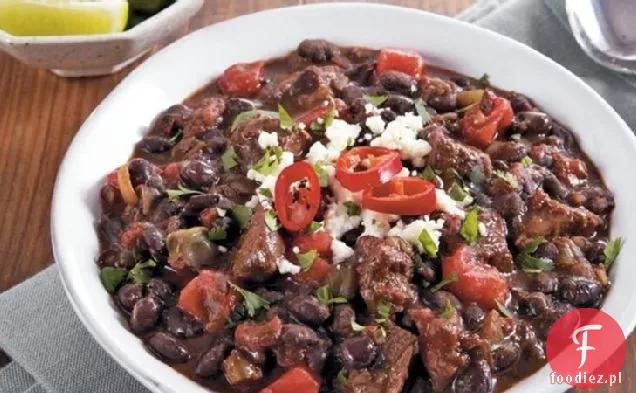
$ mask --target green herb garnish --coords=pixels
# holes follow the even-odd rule
[[[297,254],[298,260],[302,271],[307,271],[312,267],[315,260],[318,254],[316,250],[312,249],[313,250],[310,250],[305,253],[301,253]]]
[[[459,280],[457,273],[458,272],[453,272],[450,277],[449,279],[444,279],[437,284],[433,287],[430,289],[431,293],[434,293],[440,290],[447,285],[453,283],[458,282]]]
[[[605,259],[604,264],[605,268],[608,269],[610,268],[617,258],[624,244],[624,239],[621,237],[616,237],[616,238],[609,240],[604,250]]]
[[[320,187],[327,187],[329,184],[329,175],[325,169],[324,168],[321,162],[316,162],[315,166],[314,164],[314,169],[319,178]]]
[[[470,211],[466,216],[461,226],[460,233],[465,240],[470,244],[476,243],[479,236],[479,230],[478,209],[476,208]]]
[[[392,305],[391,303],[386,301],[387,300],[381,300],[376,306],[376,313],[383,319],[388,319],[391,313]]]
[[[269,146],[265,151],[263,156],[257,163],[252,166],[252,169],[264,175],[269,175],[273,173],[280,163],[282,159],[283,151],[281,147],[277,146]]]
[[[426,108],[426,104],[422,98],[417,98],[414,103],[416,112],[422,119],[422,121],[423,125],[427,125],[431,120],[431,116],[427,110]]]
[[[360,332],[364,331],[366,327],[357,323],[353,317],[351,320],[351,324],[352,330],[356,332]]]
[[[272,231],[277,231],[280,227],[280,225],[277,218],[277,214],[274,210],[270,209],[266,211],[265,216],[265,222],[267,227]]]
[[[317,297],[320,303],[327,305],[336,304],[342,304],[347,303],[347,299],[342,297],[334,297],[331,289],[329,285],[325,285],[317,289]]]
[[[99,274],[100,280],[105,288],[109,293],[114,293],[115,291],[128,275],[128,270],[123,268],[118,268],[109,266],[101,269]]]
[[[502,170],[495,170],[494,169],[493,174],[499,178],[505,181],[513,188],[517,188],[518,186],[518,182],[516,176],[508,172],[506,172]]]
[[[422,172],[420,175],[421,178],[428,181],[434,181],[437,177],[437,173],[429,166],[427,166]]]
[[[279,117],[278,113],[270,111],[256,110],[251,110],[253,111],[248,111],[238,114],[232,123],[230,128],[230,132],[232,132],[243,122],[251,119],[257,116],[260,116],[266,118],[278,119]]]
[[[507,318],[512,319],[513,319],[513,316],[510,310],[509,310],[503,305],[496,301],[497,309],[501,314]]]
[[[456,181],[454,181],[451,186],[448,193],[451,198],[456,201],[460,202],[464,201],[469,194],[468,192],[464,190],[460,184]]]
[[[197,195],[203,195],[206,194],[200,191],[187,188],[180,184],[177,189],[170,189],[166,190],[168,197],[169,202],[173,202],[177,201],[180,197],[184,196]]]
[[[349,216],[359,216],[361,213],[361,208],[359,205],[352,201],[346,201],[342,204],[346,207],[348,217]]]
[[[180,128],[179,128],[174,135],[169,140],[170,143],[174,145],[175,144],[179,141],[180,141],[182,136],[183,136],[183,130]]]
[[[388,98],[388,96],[386,95],[375,96],[371,95],[366,95],[366,94],[362,96],[365,100],[376,107],[378,107],[382,105]]]
[[[269,301],[268,301],[255,293],[241,288],[235,284],[230,282],[229,285],[235,290],[241,294],[244,300],[243,304],[245,309],[250,317],[254,317],[261,308],[268,309],[270,305]]]
[[[440,316],[445,319],[450,319],[453,315],[454,311],[451,301],[447,297],[444,308]]]
[[[486,73],[484,73],[476,82],[476,87],[480,89],[482,89],[490,86],[490,82],[489,75]]]
[[[311,235],[319,231],[323,226],[324,225],[320,222],[312,221],[307,230],[307,232],[310,236]]]
[[[432,238],[428,230],[424,228],[419,235],[418,239],[422,246],[429,256],[434,257],[437,255],[438,250],[438,246]]]
[[[251,208],[247,207],[243,205],[237,205],[232,208],[232,212],[234,217],[239,225],[240,229],[246,228],[250,220],[253,213]]]
[[[224,240],[227,238],[227,234],[225,228],[221,226],[215,226],[210,229],[208,233],[208,237],[211,241],[215,241]]]
[[[233,146],[229,146],[226,150],[222,156],[221,159],[223,166],[223,167],[226,172],[233,168],[237,166],[238,164],[236,160],[238,157],[235,151]]]
[[[348,389],[346,388],[350,387],[350,383],[346,369],[342,368],[339,372],[336,377],[336,383],[339,387],[343,389]]]
[[[289,114],[285,108],[280,104],[278,104],[278,114],[280,121],[280,127],[284,130],[292,130],[296,125],[295,121],[293,119]]]
[[[141,262],[136,264],[128,273],[128,279],[132,280],[136,284],[141,285],[146,284],[150,281],[151,275],[151,270],[156,267],[156,262],[152,259],[150,259],[145,262]]]
[[[267,198],[272,199],[273,199],[273,195],[271,189],[267,188],[260,188],[257,190],[259,194]]]
[[[528,168],[529,167],[533,164],[533,159],[528,156],[524,156],[521,161],[521,163],[524,167]]]

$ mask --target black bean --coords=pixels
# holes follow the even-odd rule
[[[550,173],[544,177],[543,187],[547,194],[553,198],[559,200],[564,200],[568,195],[570,191],[554,174]]]
[[[548,293],[557,292],[559,283],[558,279],[554,273],[546,272],[540,272],[534,275],[534,288],[538,291]]]
[[[170,150],[173,145],[170,139],[165,137],[154,135],[150,135],[145,137],[135,145],[135,151],[140,152],[144,152],[154,154],[162,153]]]
[[[366,86],[372,85],[374,81],[375,72],[375,68],[374,64],[368,63],[364,63],[353,67],[346,72],[346,75],[351,81],[356,83],[357,85]]]
[[[414,104],[412,100],[406,97],[395,95],[390,95],[387,99],[382,105],[384,108],[388,108],[392,111],[399,115],[403,115],[408,112],[414,112]]]
[[[173,291],[170,285],[165,281],[159,278],[154,277],[150,279],[149,283],[147,285],[148,294],[161,300],[165,302],[169,302],[169,301],[173,295]]]
[[[415,81],[412,77],[407,74],[397,71],[389,70],[382,73],[379,78],[381,84],[386,90],[396,92],[408,96],[412,96],[417,90],[417,86]]]
[[[333,56],[340,54],[340,49],[335,45],[323,39],[306,39],[299,44],[298,51],[299,55],[308,59],[315,63],[325,63],[331,60]]]
[[[215,207],[223,209],[229,209],[234,208],[235,204],[224,196],[216,194],[208,194],[204,195],[195,195],[190,197],[182,212],[185,215],[196,215],[206,208]]]
[[[336,351],[338,359],[342,362],[343,366],[349,370],[359,369],[370,365],[377,355],[378,348],[372,339],[366,336],[360,336],[356,337],[348,338],[338,345]]]
[[[519,293],[518,306],[518,310],[519,314],[524,316],[531,317],[538,317],[543,315],[550,311],[550,306],[549,302],[544,293],[540,292],[523,292]]]
[[[98,236],[103,245],[107,248],[111,246],[119,245],[120,235],[123,229],[123,224],[119,218],[114,218],[107,216],[102,216],[97,225]]]
[[[352,307],[348,305],[339,305],[334,308],[334,315],[332,325],[332,329],[333,333],[340,337],[348,337],[354,334],[352,327],[351,321],[355,319],[355,313]]]
[[[319,302],[318,299],[312,296],[305,295],[296,296],[287,302],[288,307],[293,314],[302,322],[314,326],[318,326],[330,317],[330,307]]]
[[[195,371],[197,375],[207,378],[217,374],[221,372],[222,363],[229,351],[230,347],[229,340],[221,339],[212,346],[201,358],[197,364]]]
[[[349,85],[342,90],[340,94],[340,98],[348,105],[352,105],[354,101],[363,97],[363,93],[361,88],[356,85]]]
[[[557,246],[553,243],[549,242],[546,242],[541,244],[537,248],[536,253],[535,251],[534,256],[541,258],[545,258],[551,260],[555,260],[559,253]]]
[[[148,161],[144,159],[139,158],[133,160],[129,162],[128,167],[131,182],[134,187],[146,183],[153,174],[154,172],[152,164]]]
[[[572,132],[563,126],[555,122],[552,127],[552,137],[557,138],[561,141],[562,147],[566,150],[572,150],[576,146],[577,142]]]
[[[494,367],[497,373],[505,370],[515,365],[520,358],[521,350],[520,346],[516,343],[511,341],[505,341],[494,351],[493,355]]]
[[[135,333],[142,333],[151,330],[156,324],[159,318],[162,306],[161,302],[157,299],[151,296],[137,301],[133,309],[129,322],[131,330]]]
[[[360,227],[352,229],[348,231],[341,237],[341,241],[347,244],[348,246],[353,247],[360,236],[364,230],[364,229],[361,225]]]
[[[216,183],[219,179],[218,173],[215,170],[209,163],[199,160],[191,160],[181,169],[181,177],[188,187],[197,188],[206,188]]]
[[[135,305],[143,296],[143,288],[139,285],[130,283],[124,285],[118,290],[117,294],[117,298],[119,302],[123,308],[129,311],[133,310]]]
[[[383,110],[380,115],[383,121],[384,121],[387,123],[389,123],[393,121],[397,118],[397,114],[391,110],[389,109],[385,110]]]
[[[162,231],[153,225],[148,225],[144,230],[143,234],[143,238],[147,246],[148,250],[152,253],[159,253],[164,249],[165,245],[164,237]]]
[[[100,268],[107,267],[115,267],[119,265],[120,255],[120,251],[115,249],[109,249],[102,251],[100,255],[97,260],[97,263]]]
[[[596,282],[591,279],[580,277],[566,277],[561,281],[559,291],[560,297],[566,302],[576,307],[593,306],[597,305],[601,301],[602,290],[601,286]]]
[[[512,107],[515,113],[520,112],[524,112],[533,110],[533,105],[529,99],[521,94],[514,92],[512,92],[509,98]]]
[[[178,364],[187,362],[190,357],[189,351],[187,349],[178,339],[164,332],[157,332],[148,340],[148,344],[154,352],[166,361],[173,364]]]
[[[494,391],[494,383],[491,370],[487,363],[484,361],[479,361],[458,374],[455,379],[453,386],[453,393],[490,393]]]
[[[245,112],[251,111],[256,109],[255,105],[250,101],[246,99],[242,98],[228,98],[225,103],[225,109],[223,115],[223,120],[226,125],[231,125],[234,120],[238,114]]]
[[[294,82],[289,92],[290,96],[307,95],[312,93],[319,87],[320,81],[318,74],[312,70],[308,69],[303,71]]]
[[[519,161],[523,158],[528,154],[528,150],[527,146],[521,143],[513,141],[495,141],[486,149],[486,153],[490,155],[492,159],[508,161]]]
[[[462,315],[465,327],[471,331],[476,331],[480,330],[483,324],[485,318],[485,314],[482,308],[476,304],[472,303],[465,306],[462,311]]]
[[[172,307],[163,312],[162,319],[167,331],[179,338],[191,338],[200,334],[203,330],[203,326],[197,321],[181,312],[177,307]]]

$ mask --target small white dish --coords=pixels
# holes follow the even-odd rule
[[[421,52],[427,62],[473,76],[488,72],[494,85],[527,94],[557,119],[574,130],[579,137],[583,148],[599,167],[610,189],[615,192],[616,206],[612,222],[612,234],[628,237],[621,256],[611,272],[613,286],[602,308],[617,320],[626,335],[633,330],[636,320],[636,294],[633,283],[636,267],[629,259],[636,251],[636,210],[631,208],[636,196],[636,184],[629,180],[636,165],[636,139],[627,125],[599,95],[569,71],[531,48],[493,32],[449,18],[410,9],[368,4],[323,4],[273,10],[241,17],[197,31],[157,53],[129,75],[100,105],[87,120],[75,137],[60,168],[53,199],[51,228],[54,253],[68,297],[86,327],[109,354],[151,391],[157,393],[210,393],[206,389],[191,381],[151,355],[134,335],[128,331],[99,280],[95,262],[99,247],[94,225],[100,214],[100,187],[106,175],[129,157],[134,146],[157,113],[182,100],[234,63],[254,61],[284,54],[293,49],[305,38],[324,38],[343,45],[407,48]],[[566,391],[567,385],[551,385],[548,366],[511,388],[507,393],[554,393]]]
[[[195,14],[203,4],[203,0],[179,0],[170,6],[131,29],[120,33],[89,35],[65,36],[13,36],[0,29],[0,49],[8,53],[27,65],[42,68],[46,68],[59,75],[65,77],[96,76],[110,74],[118,71],[136,60],[148,51],[153,44],[173,33]]]

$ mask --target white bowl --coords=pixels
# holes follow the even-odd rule
[[[320,37],[345,45],[406,48],[421,51],[427,62],[474,76],[488,72],[494,85],[528,94],[557,119],[573,129],[580,138],[584,149],[599,167],[616,198],[616,207],[612,224],[612,234],[630,236],[636,233],[636,212],[631,205],[636,198],[636,185],[629,180],[636,165],[636,139],[626,124],[602,98],[570,72],[534,50],[503,36],[460,21],[415,10],[376,5],[348,4],[330,4],[278,9],[242,17],[200,30],[163,49],[130,74],[100,105],[84,124],[68,150],[57,179],[52,208],[52,237],[54,252],[68,296],[81,320],[99,343],[126,369],[153,392],[207,392],[203,389],[149,354],[134,335],[127,331],[100,282],[94,261],[98,253],[98,243],[93,226],[100,212],[99,189],[105,175],[125,161],[155,115],[172,104],[179,102],[232,64],[282,55],[295,48],[303,38]],[[612,272],[613,286],[602,308],[615,318],[626,333],[631,332],[636,321],[636,294],[633,283],[636,267],[626,256],[636,255],[636,242],[629,238]],[[549,367],[545,368],[512,388],[509,392],[561,392],[567,387],[549,384]]]
[[[63,36],[13,36],[0,29],[0,49],[8,53],[28,65],[41,68],[46,68],[63,77],[96,76],[114,73],[133,62],[147,52],[153,44],[172,34],[194,15],[202,6],[204,0],[179,0],[170,6],[131,29],[120,33],[89,35]]]

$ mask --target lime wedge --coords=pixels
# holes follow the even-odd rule
[[[10,34],[18,36],[50,36],[96,34],[103,34],[123,31],[126,26],[128,15],[128,5],[127,0],[0,0],[0,29],[4,30]]]

